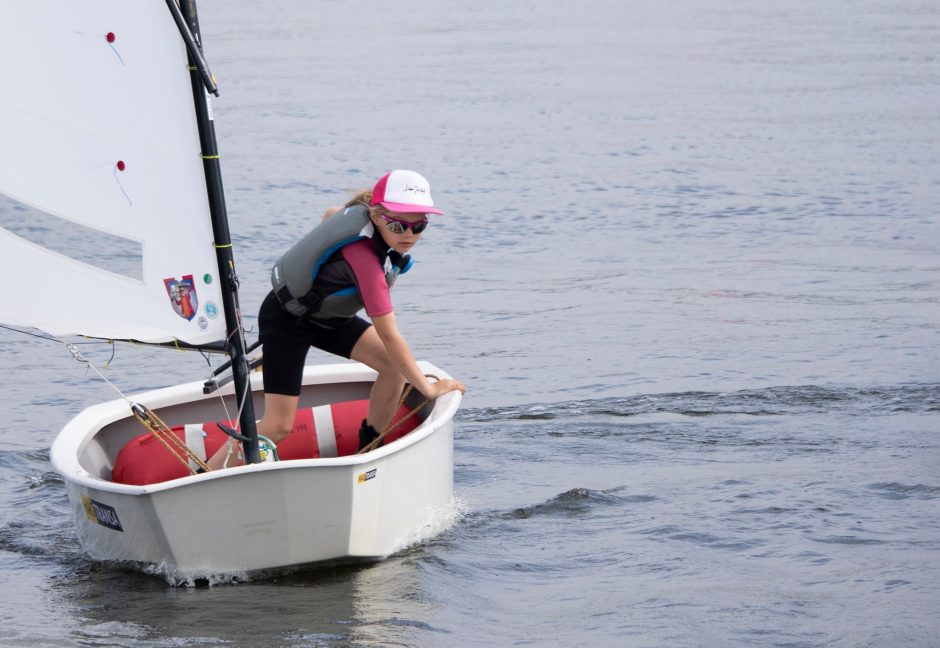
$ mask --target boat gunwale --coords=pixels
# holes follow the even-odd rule
[[[122,484],[92,476],[80,463],[78,458],[83,450],[105,426],[133,417],[125,399],[116,399],[87,407],[64,426],[50,448],[50,459],[54,469],[68,482],[87,488],[119,495],[146,495],[194,485],[210,480],[232,478],[273,471],[327,467],[347,467],[379,462],[388,456],[399,453],[429,436],[453,418],[462,399],[461,394],[455,391],[438,398],[422,423],[413,431],[391,443],[366,453],[340,457],[299,459],[253,464],[187,476],[154,484],[138,485]],[[203,394],[203,380],[138,393],[129,396],[153,409],[233,395],[235,390],[230,383],[215,393]],[[303,386],[323,384],[374,381],[377,372],[358,362],[305,366]],[[449,377],[443,370],[426,361],[418,361],[422,371],[444,378]],[[262,374],[254,371],[251,376],[251,392],[262,390]]]

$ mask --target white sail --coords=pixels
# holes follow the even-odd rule
[[[142,279],[122,276],[41,247],[0,228],[0,266],[5,285],[0,293],[0,322],[38,328],[56,335],[76,334],[153,342],[177,340],[197,344],[225,338],[219,278],[185,46],[165,2],[157,0],[4,0],[0,9],[0,193],[39,210],[98,231],[139,242],[142,252]]]

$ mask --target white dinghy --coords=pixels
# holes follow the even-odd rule
[[[415,411],[408,433],[362,455],[338,451],[326,433],[316,453],[279,461],[262,461],[254,421],[263,404],[261,373],[252,371],[240,318],[236,278],[209,95],[218,93],[203,54],[194,1],[129,3],[123,0],[9,0],[0,11],[0,56],[7,61],[0,107],[0,191],[25,209],[129,244],[139,251],[140,275],[130,276],[95,263],[108,249],[81,258],[27,240],[0,226],[0,258],[11,277],[0,296],[0,321],[62,337],[75,335],[228,354],[232,375],[213,391],[202,381],[147,392],[89,407],[66,425],[52,445],[51,464],[65,479],[83,547],[95,559],[145,563],[182,577],[269,569],[321,561],[378,559],[439,530],[453,507],[453,418],[462,397],[455,391],[426,404],[414,393],[402,405]],[[137,485],[113,478],[123,450],[144,432],[130,404],[138,411],[157,413],[162,424],[187,431],[191,425],[225,420],[232,411],[248,465],[203,472],[183,456],[185,475]],[[362,365],[348,363],[306,368],[300,408],[320,408],[367,399],[376,373]],[[428,363],[418,363],[426,373],[445,379],[447,373]],[[318,420],[317,436],[327,428]]]
[[[460,402],[460,392],[452,392],[438,399],[415,430],[395,441],[370,452],[348,456],[268,462],[209,472],[143,486],[116,484],[109,479],[115,456],[142,429],[122,399],[90,407],[70,422],[56,439],[51,452],[52,465],[65,478],[83,546],[94,558],[164,565],[171,572],[191,575],[236,572],[339,559],[378,559],[438,532],[453,508],[453,416]],[[301,408],[367,398],[375,373],[358,363],[306,367]],[[217,395],[203,395],[203,383],[197,382],[139,394],[132,399],[156,411],[169,426],[211,419],[221,409]],[[253,375],[252,388],[260,396],[260,374]],[[442,375],[435,366],[419,363],[427,373]],[[235,406],[231,388],[226,396]]]

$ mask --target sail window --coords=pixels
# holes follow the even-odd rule
[[[143,279],[143,250],[140,242],[90,228],[39,210],[0,194],[0,227],[32,243],[85,264],[139,281]]]

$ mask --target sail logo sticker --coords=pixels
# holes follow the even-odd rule
[[[363,473],[359,474],[357,479],[357,483],[363,483],[374,478],[376,475],[377,469],[373,469]]]
[[[195,284],[192,275],[185,275],[179,280],[172,278],[163,279],[173,309],[177,314],[187,320],[192,320],[196,314],[198,307],[198,301]]]
[[[89,519],[105,527],[118,531],[123,532],[122,526],[114,508],[110,506],[96,501],[83,494],[82,499],[86,514]]]

